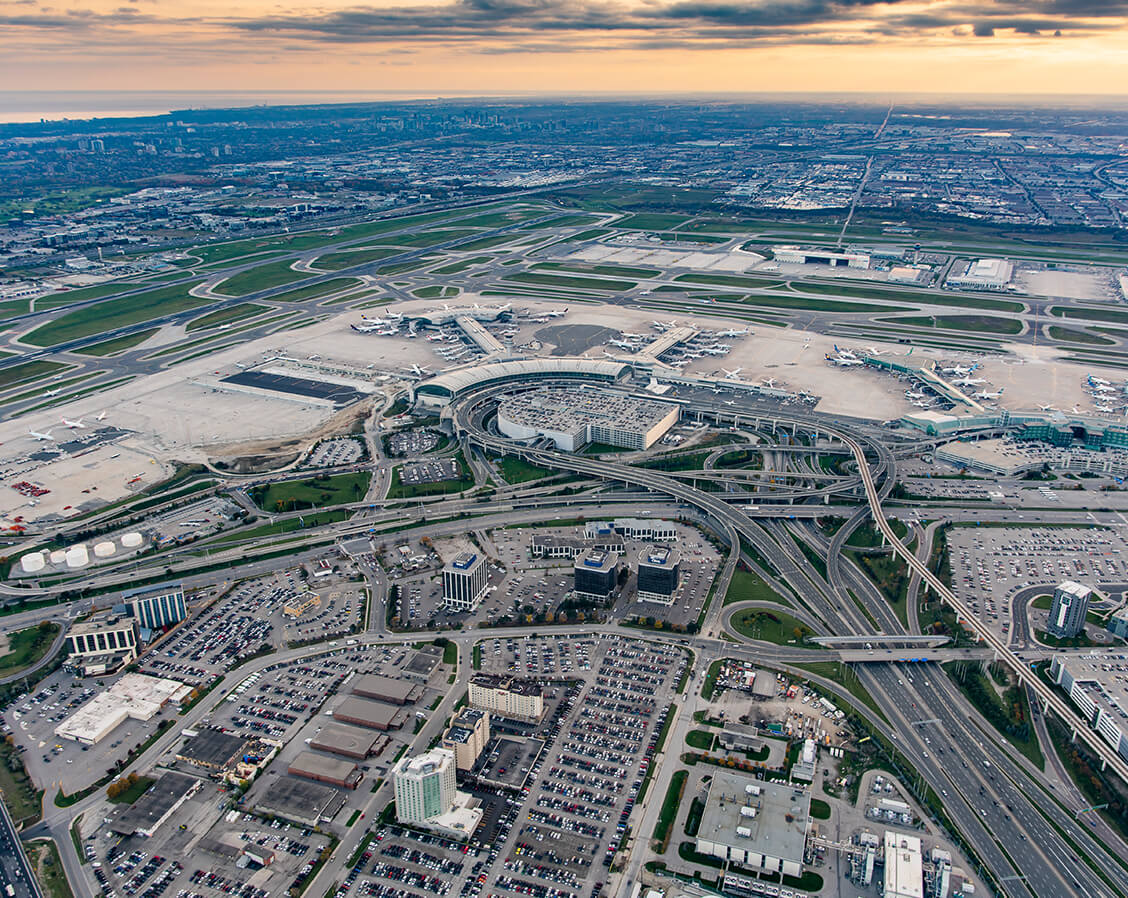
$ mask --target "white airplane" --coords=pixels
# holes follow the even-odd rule
[[[1090,385],[1094,385],[1111,386],[1110,382],[1104,379],[1089,375],[1088,377],[1088,381]]]
[[[976,386],[987,382],[986,378],[979,378],[968,376],[963,376],[952,381],[953,385],[958,386]]]
[[[723,404],[727,406],[732,406],[736,405],[735,400],[725,400]]]
[[[1097,404],[1093,407],[1095,411],[1101,413],[1113,413],[1113,407],[1108,405]]]
[[[931,400],[926,399],[913,402],[912,404],[916,407],[924,409],[930,408],[933,404]]]
[[[747,335],[753,332],[749,326],[741,329],[731,329],[717,332],[717,336],[722,337],[738,337]]]
[[[44,395],[48,397],[52,397],[58,395],[60,392],[61,388],[57,388],[53,390],[47,390]]]
[[[772,378],[768,378],[759,383],[760,386],[769,388],[770,389],[775,387],[776,381]]]
[[[644,334],[630,333],[625,332],[621,335],[625,338],[635,340],[640,340],[647,339],[647,335]]]
[[[422,377],[429,372],[427,367],[422,367],[416,364],[412,364],[411,367],[413,373],[418,377]]]
[[[1055,407],[1051,405],[1039,405],[1038,407],[1040,411],[1056,411]]]
[[[388,331],[390,326],[392,334],[396,332],[394,322],[386,322],[382,319],[367,319],[359,323],[353,323],[350,328],[359,333],[372,333],[370,332],[382,333]]]
[[[721,368],[725,375],[725,379],[731,380],[732,379],[736,379],[741,371],[743,370],[741,366],[731,370]]]
[[[566,307],[562,310],[551,309],[543,313],[545,315],[550,318],[560,318],[565,316],[568,311],[568,307]],[[508,310],[509,306],[507,303],[507,305],[498,309],[498,312]]]
[[[917,401],[923,400],[926,398],[926,394],[921,389],[916,391],[906,391],[905,396],[908,400]]]
[[[76,420],[70,420],[64,417],[62,417],[62,423],[69,429],[85,429],[86,427],[81,417]]]
[[[853,360],[857,360],[857,355],[852,350],[846,349],[841,349],[834,344],[834,349],[840,358]]]
[[[609,344],[622,349],[632,350],[636,348],[636,345],[632,342],[624,340],[610,339]]]
[[[30,436],[37,441],[54,441],[54,438],[51,434],[50,429],[45,432],[38,432],[29,429],[29,436]]]
[[[979,362],[969,366],[955,365],[941,368],[941,373],[948,375],[966,376],[970,374],[979,367]]]
[[[840,355],[832,358],[829,354],[825,356],[826,360],[840,367],[855,367],[865,365],[862,360],[852,356]]]
[[[96,416],[94,420],[101,421],[105,419],[107,413],[104,409],[101,413]]]
[[[1095,393],[1108,394],[1116,392],[1115,388],[1106,384],[1099,384],[1093,383],[1090,388]]]
[[[978,399],[991,400],[1000,398],[1004,391],[1004,387],[999,390],[994,392],[984,390],[975,393],[973,398]]]

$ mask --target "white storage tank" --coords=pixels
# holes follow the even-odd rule
[[[51,564],[56,565],[63,564],[66,560],[66,550],[59,549],[51,552],[49,557]]]
[[[116,550],[116,547],[114,543],[109,541],[98,542],[94,547],[94,553],[97,558],[107,558],[115,554]]]
[[[125,534],[121,538],[121,542],[124,548],[135,548],[141,546],[143,542],[143,538],[139,532],[130,532]]]
[[[65,556],[66,563],[69,568],[76,568],[84,566],[89,563],[89,554],[85,544],[78,544],[66,551]]]
[[[42,552],[35,551],[22,556],[21,560],[21,568],[26,573],[33,573],[41,571],[44,569],[46,562]]]

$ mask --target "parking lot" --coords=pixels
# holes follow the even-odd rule
[[[400,472],[400,480],[402,484],[413,485],[436,483],[457,479],[460,475],[459,463],[454,458],[443,458],[430,461],[402,465]]]
[[[310,467],[329,467],[352,464],[361,461],[367,450],[362,440],[351,437],[341,437],[320,442],[312,451],[308,457],[305,466]]]
[[[210,497],[150,518],[146,521],[153,543],[162,547],[174,546],[189,539],[200,538],[217,532],[229,524],[240,512],[240,507],[229,499],[218,497]]]
[[[1128,546],[1119,531],[1102,528],[996,528],[952,527],[948,536],[953,588],[981,619],[1001,634],[1008,634],[1013,626],[1011,618],[1011,596],[1017,590],[1042,584],[1050,594],[1056,585],[1065,580],[1074,580],[1089,586],[1128,583]],[[1036,627],[1044,628],[1045,611]]]
[[[396,432],[387,437],[387,446],[388,454],[401,457],[420,455],[433,450],[439,446],[441,436],[438,432],[428,429],[413,429]]]

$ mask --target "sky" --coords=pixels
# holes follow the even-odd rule
[[[334,0],[306,5],[299,0],[0,0],[0,90],[308,90],[514,93],[862,91],[881,92],[1128,94],[1128,0],[892,0],[386,0],[364,3]]]

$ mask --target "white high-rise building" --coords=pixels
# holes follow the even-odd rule
[[[457,789],[455,753],[447,749],[435,748],[415,757],[403,758],[394,769],[394,783],[397,819],[403,823],[421,824],[441,815],[453,807]]]

